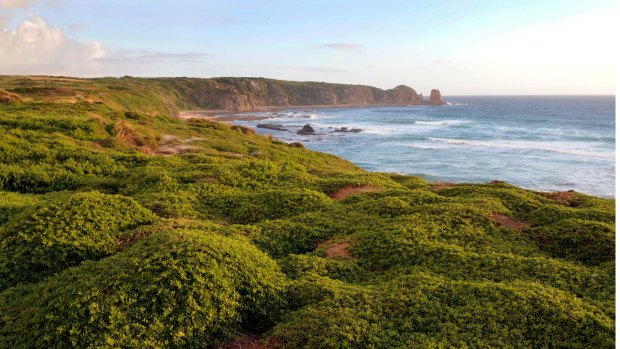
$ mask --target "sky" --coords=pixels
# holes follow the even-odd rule
[[[616,68],[619,38],[615,34],[619,17],[613,0],[500,1],[484,0],[454,1],[378,0],[279,0],[177,1],[133,0],[0,0],[0,75],[31,74],[89,77],[106,76],[177,76],[200,77],[235,76],[264,77],[291,80],[363,84],[387,89],[404,83],[427,95],[433,87],[440,89],[443,95],[615,94]]]

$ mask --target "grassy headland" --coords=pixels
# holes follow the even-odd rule
[[[486,184],[430,184],[417,177],[365,171],[340,158],[254,134],[250,129],[202,120],[182,121],[174,117],[179,110],[223,107],[208,103],[213,87],[203,87],[206,80],[184,79],[0,77],[0,332],[0,347],[15,348],[53,347],[140,347],[147,348],[226,347],[230,341],[262,341],[265,347],[302,348],[521,347],[614,348],[615,201],[576,193],[541,193],[498,182]],[[270,81],[274,85],[314,94],[312,84]]]

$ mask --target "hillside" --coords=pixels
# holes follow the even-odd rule
[[[152,108],[159,105],[171,111],[177,108],[192,109],[209,109],[231,111],[248,111],[266,107],[278,107],[348,105],[353,106],[376,105],[395,105],[444,104],[439,91],[434,89],[427,101],[413,89],[403,85],[387,90],[361,85],[353,85],[312,82],[299,82],[257,78],[214,78],[210,79],[192,78],[152,78],[148,79],[127,77],[119,79],[108,78],[90,79],[35,77],[0,77],[2,85],[18,93],[36,98],[44,96],[49,99],[84,100],[98,101],[103,100],[113,100],[121,106],[132,109],[139,107]],[[136,104],[126,104],[130,100]],[[49,81],[55,82],[50,86]]]
[[[367,172],[340,158],[254,134],[251,129],[195,119],[184,122],[174,117],[179,110],[198,108],[222,108],[202,97],[203,80],[183,79],[0,77],[0,121],[0,348],[121,348],[371,348],[514,347],[613,348],[615,344],[615,202],[574,192],[541,193],[498,182],[483,184],[430,183],[413,176]],[[308,84],[265,81],[266,86],[287,86],[299,92]],[[374,102],[387,97],[369,87]],[[252,101],[257,108],[267,96]],[[287,103],[307,103],[302,98]]]

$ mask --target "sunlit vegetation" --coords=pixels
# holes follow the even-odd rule
[[[189,79],[110,79],[73,80],[13,77],[0,77],[2,96],[18,95],[0,106],[0,348],[96,348],[220,348],[243,332],[260,335],[268,347],[297,348],[525,347],[612,348],[615,344],[615,201],[574,193],[556,196],[518,188],[505,183],[432,185],[417,177],[366,172],[347,161],[259,135],[246,128],[200,120],[181,121],[173,117],[178,110],[196,107],[191,92],[200,83]],[[341,188],[374,188],[339,200],[330,198]],[[330,247],[341,243],[340,255],[334,255]]]

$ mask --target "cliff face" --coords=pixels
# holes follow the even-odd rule
[[[318,82],[299,82],[276,80],[260,78],[224,78],[202,79],[187,79],[181,78],[171,82],[177,87],[183,99],[200,108],[213,109],[221,109],[233,111],[250,111],[261,107],[274,106],[287,107],[321,105],[353,105],[357,106],[372,105],[397,105],[444,104],[436,102],[432,103],[426,103],[421,95],[411,88],[403,85],[388,90],[384,90],[370,86],[322,83]]]

